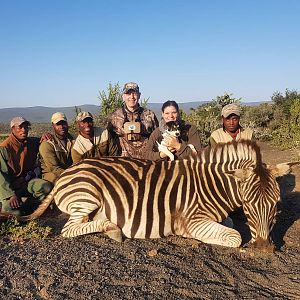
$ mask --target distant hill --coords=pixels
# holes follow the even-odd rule
[[[6,108],[0,109],[0,123],[9,123],[12,118],[16,116],[22,116],[32,122],[39,123],[50,123],[50,119],[52,114],[58,111],[65,113],[69,120],[73,119],[75,114],[75,107],[58,107],[60,108],[52,107],[36,106],[34,107],[12,108]],[[178,103],[180,108],[189,114],[191,108],[196,108],[208,101],[197,101],[199,102],[194,102]],[[97,105],[90,105],[86,105],[78,106],[82,111],[89,111],[94,115],[98,115],[100,111],[100,107]],[[158,118],[160,118],[161,110],[162,103],[148,103],[148,107],[155,112]],[[249,103],[243,103],[243,105],[258,105],[263,102],[251,102]]]

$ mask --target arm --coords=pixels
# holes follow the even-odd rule
[[[148,140],[145,149],[145,159],[148,159],[154,161],[158,161],[162,159],[158,150],[156,141],[157,141],[160,135],[160,132],[158,128],[153,131]]]
[[[72,160],[74,164],[82,160],[83,158],[81,154],[77,152],[73,147],[71,150],[71,154]]]
[[[201,144],[200,137],[196,127],[192,125],[191,125],[189,129],[188,130],[188,141],[182,141],[182,142],[179,149],[178,150],[176,149],[175,155],[179,158],[183,159],[187,158],[196,154],[192,148],[188,145],[193,145],[196,151],[198,152],[202,149]]]
[[[211,135],[209,139],[209,144],[211,147],[215,147],[217,144],[217,143]]]
[[[11,198],[10,205],[13,208],[18,208],[20,203],[19,203],[18,199],[15,194],[14,190],[12,190],[10,186],[11,184],[11,176],[9,173],[9,169],[7,164],[8,156],[7,149],[3,147],[0,147],[0,200]]]
[[[108,156],[120,156],[122,151],[121,146],[119,140],[119,138],[116,133],[112,132],[108,130]]]
[[[65,170],[61,166],[61,164],[56,154],[56,152],[54,146],[50,143],[46,141],[45,141],[43,142],[42,142],[39,148],[40,157],[41,156],[46,167],[46,170],[43,170],[43,173],[51,172],[58,176]]]

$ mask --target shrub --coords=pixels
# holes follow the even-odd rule
[[[8,236],[11,241],[18,242],[24,242],[24,240],[31,239],[45,239],[50,233],[52,229],[49,227],[45,227],[39,226],[37,221],[33,220],[25,224],[20,224],[17,220],[16,218],[13,218],[9,219],[0,225],[0,236]]]

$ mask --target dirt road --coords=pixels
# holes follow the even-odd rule
[[[0,239],[0,299],[300,299],[300,266],[299,262],[300,242],[300,167],[294,167],[295,176],[291,175],[281,182],[283,189],[283,199],[280,205],[281,212],[275,230],[275,242],[280,251],[265,254],[242,249],[233,249],[203,244],[194,240],[173,237],[157,240],[126,240],[121,244],[100,235],[83,236],[72,239],[65,239],[59,236],[59,232],[65,221],[65,216],[61,215],[52,218],[44,218],[39,221],[54,228],[53,233],[47,240],[31,240],[22,244],[9,244],[6,239]],[[295,158],[296,153],[292,151],[279,151],[263,143],[262,150],[265,163],[274,163],[285,162]],[[247,241],[249,234],[246,225],[239,220],[235,220],[243,234],[243,240]]]

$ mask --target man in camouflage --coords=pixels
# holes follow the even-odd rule
[[[123,100],[124,102],[122,108],[117,109],[112,115],[108,125],[108,129],[114,132],[118,137],[118,146],[122,153],[122,156],[137,158],[143,158],[146,144],[150,135],[155,128],[158,127],[158,121],[154,113],[150,109],[145,109],[139,105],[140,93],[138,84],[132,82],[124,84],[123,93]]]

